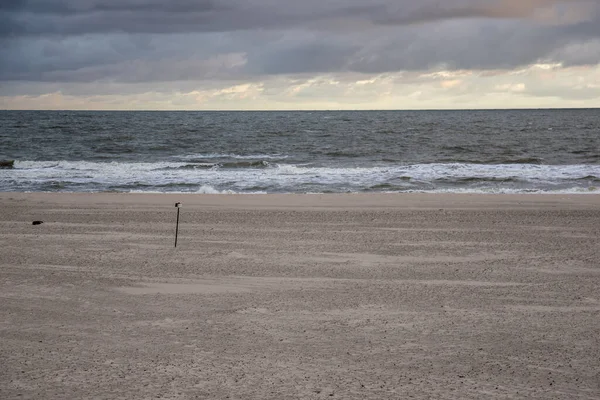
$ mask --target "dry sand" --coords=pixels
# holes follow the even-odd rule
[[[600,391],[600,196],[592,195],[164,195],[0,193],[0,398],[65,399],[204,399],[386,399],[427,398],[441,399],[526,398],[599,399]],[[183,202],[178,248],[173,248],[176,200]],[[44,220],[43,225],[33,226],[32,220]]]

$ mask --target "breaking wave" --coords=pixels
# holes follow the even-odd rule
[[[483,164],[445,163],[374,166],[316,166],[279,163],[262,160],[238,160],[212,163],[178,162],[133,163],[115,162],[61,161],[16,161],[13,169],[0,170],[0,189],[4,191],[116,191],[222,193],[329,193],[382,191],[397,192],[415,191],[432,192],[504,192],[509,193],[552,192],[597,193],[600,173],[600,165]]]

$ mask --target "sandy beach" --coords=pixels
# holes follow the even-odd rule
[[[0,193],[0,399],[317,399],[393,399],[416,398],[449,399],[517,398],[540,399],[600,399],[600,195],[341,194],[337,195],[201,195]],[[178,246],[174,248],[176,202],[182,202]]]

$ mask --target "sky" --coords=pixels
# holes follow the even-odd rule
[[[171,110],[438,109],[600,107],[600,0],[0,0],[0,109]]]

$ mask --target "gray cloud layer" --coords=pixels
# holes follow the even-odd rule
[[[136,33],[224,32],[237,30],[303,27],[313,24],[327,25],[337,20],[350,20],[377,25],[407,25],[441,20],[475,18],[531,18],[554,15],[554,19],[573,19],[598,16],[599,8],[595,0],[447,0],[443,2],[436,0],[372,0],[366,4],[361,0],[305,0],[301,2],[269,0],[172,0],[167,2],[160,0],[4,0],[0,7],[3,23],[2,34],[10,36],[54,34],[77,34],[119,32]]]
[[[425,69],[441,66],[452,69],[483,69],[510,68],[543,60],[562,62],[568,65],[600,63],[600,2],[587,0],[423,0],[417,2],[410,0],[305,0],[301,2],[279,0],[4,0],[0,4],[0,81],[90,82],[97,81],[132,82],[177,81],[210,79],[233,80],[260,78],[266,75],[346,72],[375,73]]]

